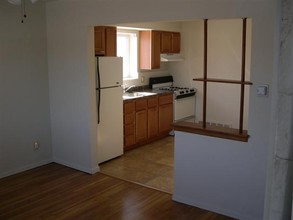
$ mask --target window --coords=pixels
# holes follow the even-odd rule
[[[138,32],[133,30],[130,30],[118,29],[117,34],[117,56],[123,57],[123,79],[137,79],[138,77],[137,64],[137,50]]]

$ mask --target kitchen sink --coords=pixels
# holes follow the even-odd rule
[[[132,92],[130,93],[126,92],[128,93],[123,93],[123,99],[130,99],[142,97],[147,96],[156,95],[156,93],[150,92]]]
[[[148,92],[135,92],[133,93],[140,96],[141,95],[142,96],[146,96],[155,95],[158,93]]]

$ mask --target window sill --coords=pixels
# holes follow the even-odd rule
[[[134,80],[138,80],[138,77],[133,77],[131,78],[123,78],[123,81],[129,81]]]
[[[198,123],[179,121],[181,122],[176,122],[172,125],[175,131],[180,131],[197,134],[226,139],[233,140],[237,141],[248,142],[249,135],[248,135],[246,130],[244,130],[242,134],[239,134],[239,130],[237,129],[221,127],[222,126],[207,125],[206,128],[203,128],[202,124]]]

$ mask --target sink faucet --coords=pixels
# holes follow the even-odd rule
[[[135,85],[133,85],[129,86],[129,87],[124,89],[124,93],[125,93],[130,90],[130,89],[135,87]]]

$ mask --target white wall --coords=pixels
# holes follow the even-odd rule
[[[208,18],[232,18],[251,17],[253,21],[252,36],[252,46],[251,79],[254,84],[252,91],[258,83],[266,83],[273,87],[272,81],[274,62],[273,48],[274,38],[275,1],[261,0],[240,0],[216,1],[211,0],[193,1],[186,0],[182,1],[151,0],[141,6],[145,1],[135,0],[123,1],[64,0],[47,2],[48,56],[49,60],[50,98],[53,149],[55,160],[73,167],[90,172],[97,170],[95,109],[94,88],[94,77],[93,38],[88,36],[88,28],[101,24],[131,23],[135,22],[167,20],[178,20]],[[271,97],[265,98],[255,97],[252,92],[250,96],[250,104],[248,128],[251,137],[248,143],[244,145],[237,142],[212,139],[205,137],[190,136],[184,133],[182,137],[188,137],[189,144],[185,147],[186,142],[181,138],[176,141],[176,149],[189,149],[190,151],[180,153],[181,157],[175,157],[175,184],[174,198],[190,203],[205,204],[198,196],[192,193],[186,194],[186,190],[193,192],[195,187],[208,193],[211,186],[198,184],[197,179],[191,177],[197,175],[211,171],[207,161],[202,165],[203,169],[197,169],[198,173],[194,173],[195,159],[201,155],[208,154],[202,146],[206,146],[210,149],[218,148],[216,152],[220,152],[223,159],[236,155],[242,158],[226,161],[234,169],[238,169],[242,172],[229,172],[235,176],[228,177],[223,173],[224,177],[215,174],[209,177],[214,183],[221,182],[226,178],[231,179],[242,179],[241,176],[256,177],[250,184],[238,184],[240,193],[235,201],[236,195],[224,204],[220,204],[222,194],[217,194],[213,197],[218,203],[213,203],[211,199],[205,200],[211,204],[212,209],[233,215],[246,216],[248,211],[252,219],[261,219],[264,205],[266,180],[266,172],[268,153],[268,148],[272,146],[268,139],[270,129]],[[225,188],[222,183],[215,191],[218,192],[226,190],[226,194],[235,192],[234,182],[228,182]],[[189,166],[185,167],[184,174],[176,172],[182,170],[184,162],[193,160]],[[261,197],[255,198],[253,194],[254,190]],[[257,168],[251,171],[250,162]],[[199,146],[193,149],[189,146],[196,145],[197,141]],[[223,169],[228,165],[222,165]],[[242,204],[242,210],[238,209]]]
[[[40,2],[33,5],[29,3],[27,5],[27,17],[22,24],[20,15],[21,7],[9,4],[7,1],[0,1],[0,25],[1,29],[0,40],[0,101],[1,105],[0,110],[0,177],[9,175],[50,162],[52,160],[49,109],[48,73],[47,68],[46,29],[45,4]],[[39,141],[40,147],[38,151],[33,151],[33,143],[35,140]]]
[[[173,197],[174,200],[211,210],[240,219],[246,219],[253,220],[262,219],[262,214],[264,205],[266,169],[266,160],[267,156],[263,147],[257,146],[253,146],[249,143],[233,141],[180,132],[175,132],[175,177]]]

